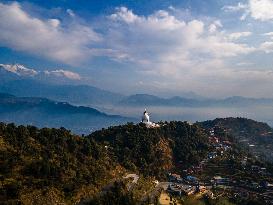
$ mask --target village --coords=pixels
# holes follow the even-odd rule
[[[209,141],[214,150],[208,153],[207,157],[201,161],[198,165],[189,167],[178,174],[179,173],[168,173],[168,183],[159,183],[158,186],[162,186],[164,190],[162,196],[166,198],[161,200],[161,204],[179,204],[177,199],[182,199],[186,196],[200,196],[213,199],[225,195],[230,198],[261,198],[269,204],[273,204],[273,177],[272,173],[268,173],[267,168],[252,164],[249,164],[248,157],[243,157],[239,162],[240,166],[239,169],[243,172],[252,175],[260,176],[260,178],[251,177],[251,180],[239,176],[227,174],[229,173],[229,171],[220,173],[222,169],[232,169],[232,167],[228,167],[227,164],[221,164],[228,158],[235,159],[235,156],[230,156],[233,144],[229,140],[224,140],[215,133],[215,129],[219,128],[214,128],[209,131]]]

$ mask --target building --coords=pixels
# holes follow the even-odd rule
[[[213,177],[213,180],[216,185],[226,185],[230,184],[230,179],[228,178],[224,178],[220,176],[217,176]]]
[[[188,184],[197,185],[199,184],[198,178],[197,178],[193,176],[189,175],[190,176],[186,176],[185,179]]]
[[[179,183],[183,182],[183,181],[180,175],[173,173],[169,173],[168,175],[169,181],[174,182],[178,182]]]
[[[150,121],[150,118],[149,114],[146,109],[145,109],[144,113],[143,113],[141,122],[145,124],[147,128],[148,127],[149,128],[153,128],[160,127],[159,125],[155,123]]]
[[[148,112],[146,110],[145,108],[145,110],[142,117],[142,123],[150,123],[150,118]]]
[[[208,153],[208,159],[213,159],[217,157],[217,152],[212,152]]]

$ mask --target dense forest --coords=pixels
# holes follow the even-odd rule
[[[90,203],[97,200],[98,195],[105,186],[118,180],[122,180],[122,176],[126,173],[136,173],[146,177],[154,177],[158,179],[164,178],[168,172],[174,168],[179,164],[182,166],[197,162],[205,156],[208,149],[207,136],[203,129],[196,125],[190,125],[185,122],[172,122],[168,123],[161,123],[161,128],[149,129],[140,124],[136,125],[130,124],[110,128],[95,132],[88,136],[78,136],[63,128],[57,129],[43,128],[42,130],[32,126],[16,126],[13,124],[0,123],[0,172],[1,184],[0,197],[0,201],[6,204],[54,204],[58,203],[73,204],[80,203],[83,199],[90,198]],[[127,194],[124,200],[133,200]]]
[[[51,204],[50,199],[55,200],[76,202],[82,196],[91,194],[106,183],[108,183],[108,179],[113,177],[117,165],[107,154],[106,150],[95,142],[86,138],[75,136],[63,128],[59,129],[47,129],[49,128],[40,129],[30,126],[26,127],[22,126],[17,127],[13,124],[7,124],[0,123],[1,163],[1,176],[2,180],[1,193],[1,201],[12,201],[25,204]]]
[[[97,131],[88,136],[89,138],[102,143],[111,150],[112,150],[119,163],[126,168],[131,170],[138,171],[145,175],[153,175],[159,177],[164,177],[166,170],[170,170],[179,164],[185,167],[196,163],[204,157],[208,149],[208,139],[206,133],[199,127],[195,125],[191,125],[186,122],[172,122],[168,123],[161,123],[161,127],[153,129],[146,128],[146,126],[141,124],[137,125],[129,124],[125,126],[119,126],[113,127],[99,131]]]

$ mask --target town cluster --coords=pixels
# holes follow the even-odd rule
[[[235,168],[226,162],[229,160],[238,160],[240,157],[232,155],[233,143],[218,136],[215,132],[216,127],[209,130],[209,141],[213,149],[199,164],[183,170],[180,174],[174,173],[169,173],[168,176],[169,181],[166,190],[171,196],[176,196],[180,197],[184,195],[202,194],[203,195],[210,198],[216,198],[217,196],[225,194],[229,197],[237,198],[243,198],[247,199],[252,198],[261,198],[270,204],[273,204],[273,173],[268,172],[266,168],[252,163],[246,155],[239,160],[239,164],[237,168],[242,174],[242,176],[227,174],[231,171],[227,170]],[[249,176],[260,176],[258,177],[243,177],[244,175]],[[222,171],[224,172],[218,171],[222,169],[228,172]],[[209,177],[207,173],[211,171]],[[224,130],[225,133],[228,130]]]

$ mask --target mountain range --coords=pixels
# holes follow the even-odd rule
[[[50,100],[45,98],[29,97],[17,97],[13,95],[2,93],[0,93],[0,117],[1,121],[9,122],[13,122],[17,124],[29,124],[41,127],[65,127],[72,130],[75,133],[89,133],[93,131],[101,128],[125,123],[129,121],[135,121],[135,119],[123,117],[116,115],[108,115],[97,110],[89,107],[79,106],[74,106],[68,103],[64,102],[59,102]]]
[[[64,101],[79,105],[85,105],[98,107],[110,105],[119,106],[170,106],[193,107],[228,106],[234,107],[258,105],[273,105],[273,99],[269,98],[250,98],[239,96],[235,96],[222,99],[214,99],[201,97],[193,94],[182,96],[176,96],[169,98],[164,98],[153,95],[145,94],[138,94],[127,96],[118,93],[112,92],[88,85],[81,84],[80,75],[72,72],[60,69],[53,71],[38,71],[34,69],[31,69],[19,64],[12,65],[0,64],[0,92],[5,93],[9,93],[17,96],[32,97],[43,97],[58,101]]]
[[[177,96],[169,98],[162,98],[157,96],[145,94],[135,94],[137,95],[132,95],[127,97],[123,99],[119,102],[121,105],[134,106],[170,106],[193,107],[199,107],[222,106],[240,106],[263,105],[273,105],[273,99],[269,98],[249,98],[238,96],[234,96],[222,99],[196,99],[184,97]]]
[[[93,86],[76,84],[75,86],[75,81],[80,82],[80,78],[79,74],[74,73],[70,71],[62,70],[62,69],[51,71],[39,71],[31,69],[19,64],[10,65],[6,64],[0,64],[0,92],[5,93],[9,93],[17,96],[26,97],[43,97],[59,101],[64,101],[80,105],[114,104],[121,100],[124,96],[120,94],[100,89]]]
[[[111,104],[116,103],[124,97],[120,94],[118,94],[103,90],[92,86],[86,85],[79,85],[59,84],[55,84],[40,82],[36,80],[32,79],[22,79],[18,80],[15,80],[3,83],[0,83],[0,92],[8,93],[13,94],[17,96],[36,97],[44,97],[59,101],[65,101],[76,104],[83,105]]]

